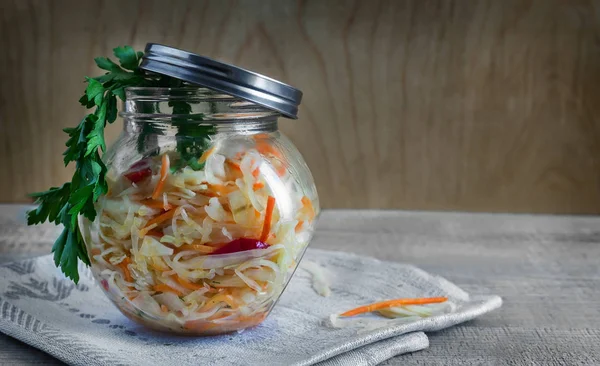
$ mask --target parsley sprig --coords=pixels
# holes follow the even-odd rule
[[[66,143],[67,149],[63,154],[65,166],[74,162],[76,168],[71,180],[60,187],[53,187],[46,191],[31,194],[38,206],[27,214],[28,225],[35,225],[48,221],[57,225],[63,225],[64,229],[53,245],[52,249],[56,266],[61,268],[64,274],[76,283],[79,281],[78,258],[89,266],[90,262],[79,226],[78,217],[82,216],[92,221],[96,218],[95,202],[109,190],[105,178],[108,169],[101,159],[100,153],[106,151],[104,132],[107,123],[113,123],[117,116],[117,98],[125,101],[125,88],[138,86],[149,87],[175,87],[182,86],[180,80],[164,76],[147,76],[139,67],[143,54],[128,46],[113,49],[119,65],[108,58],[100,57],[95,59],[96,65],[107,72],[104,75],[92,78],[86,77],[87,87],[79,102],[88,109],[94,108],[93,112],[85,116],[76,127],[63,129],[69,137]],[[180,169],[185,166],[189,166],[196,170],[204,168],[197,160],[209,146],[209,135],[214,133],[214,128],[196,124],[189,124],[189,119],[200,121],[204,118],[202,114],[191,114],[192,110],[191,105],[184,101],[172,101],[173,115],[190,115],[181,121],[176,121],[179,130],[177,136],[177,150],[180,156],[174,165],[174,169]],[[145,153],[145,139],[148,135],[158,133],[151,123],[144,124],[137,144],[141,153]]]
[[[63,273],[77,283],[79,279],[77,264],[79,259],[89,266],[90,262],[79,227],[78,219],[79,215],[93,221],[96,216],[94,204],[100,196],[107,193],[108,189],[105,177],[107,168],[101,159],[100,151],[105,152],[106,148],[104,129],[107,123],[115,122],[117,115],[117,97],[125,101],[125,88],[135,86],[158,86],[155,79],[145,76],[139,65],[143,54],[128,46],[113,49],[119,65],[104,56],[95,59],[97,66],[107,72],[101,76],[93,78],[86,77],[87,86],[84,94],[78,101],[87,108],[95,108],[93,112],[85,116],[77,127],[63,129],[69,137],[66,143],[67,149],[63,154],[65,166],[74,162],[76,168],[71,180],[60,187],[53,187],[46,191],[32,194],[39,207],[28,212],[28,224],[33,225],[48,221],[58,225],[63,224],[64,229],[52,247],[55,264],[62,269]]]

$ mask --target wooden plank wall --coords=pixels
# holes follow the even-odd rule
[[[435,1],[350,1],[338,0],[304,1],[158,1],[0,0],[0,202],[27,202],[26,193],[62,183],[71,175],[60,163],[65,137],[60,129],[76,124],[85,111],[77,105],[84,75],[97,74],[92,57],[110,54],[111,48],[126,43],[142,49],[147,41],[164,43],[234,63],[291,83],[306,92],[298,122],[283,121],[280,125],[303,152],[317,182],[324,208],[380,208],[563,213],[600,213],[600,3],[596,1],[525,0]],[[120,127],[116,126],[108,132],[113,139]]]

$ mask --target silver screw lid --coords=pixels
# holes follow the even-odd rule
[[[244,99],[274,110],[289,118],[297,119],[298,107],[302,98],[302,92],[298,89],[268,77],[225,63],[182,50],[158,44],[147,43],[140,68],[144,70],[165,75]]]

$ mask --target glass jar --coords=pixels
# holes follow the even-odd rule
[[[257,325],[264,320],[284,290],[313,235],[319,202],[311,173],[297,149],[277,128],[279,113],[244,100],[202,88],[185,87],[181,88],[130,88],[126,90],[123,133],[106,153],[108,193],[97,201],[95,222],[81,222],[82,229],[94,274],[107,295],[126,316],[151,328],[178,333],[204,335],[229,332]]]

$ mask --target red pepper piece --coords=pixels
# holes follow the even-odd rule
[[[226,245],[211,253],[211,255],[220,254],[227,254],[256,249],[263,249],[268,248],[267,244],[259,240],[246,238],[240,238],[232,241],[226,244]]]
[[[123,175],[133,183],[137,183],[152,175],[152,171],[149,166],[149,162],[146,160],[140,160],[131,166],[128,171]]]

